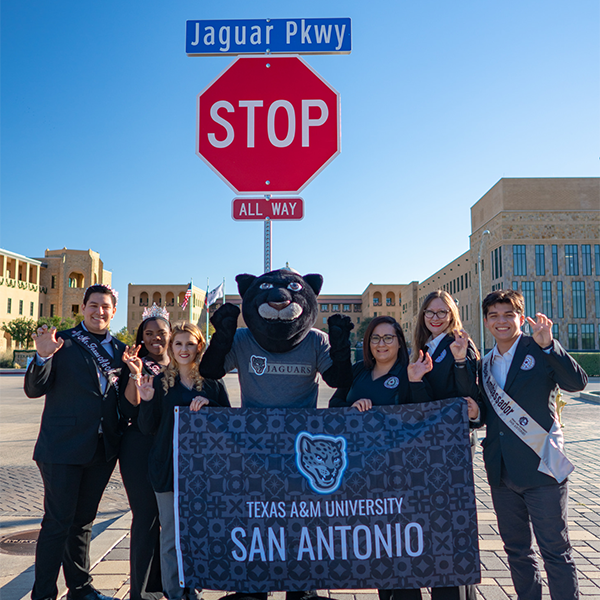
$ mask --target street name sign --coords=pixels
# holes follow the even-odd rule
[[[304,216],[304,204],[303,199],[298,197],[292,198],[273,198],[269,199],[264,198],[235,198],[232,203],[232,218],[235,220],[264,220],[268,218],[272,220],[301,220]]]
[[[187,20],[186,25],[186,53],[190,56],[207,56],[274,53],[295,54],[349,54],[351,50],[351,18],[313,18],[311,19],[267,19],[245,20]]]
[[[340,97],[337,91],[333,88],[299,56],[258,57],[240,56],[230,65],[198,96],[196,153],[238,194],[297,194],[340,153],[341,141],[340,112]]]

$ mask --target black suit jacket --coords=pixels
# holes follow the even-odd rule
[[[517,346],[507,377],[504,391],[526,411],[539,424],[549,432],[554,421],[556,395],[560,388],[570,392],[582,390],[587,385],[587,375],[583,370],[570,356],[558,341],[554,340],[552,350],[547,355],[530,336],[522,335]],[[489,483],[496,486],[500,485],[501,466],[503,461],[509,477],[516,484],[523,487],[533,487],[556,484],[555,479],[538,471],[540,459],[536,453],[511,431],[497,415],[490,404],[481,384],[481,399],[482,419],[487,427],[486,438],[482,441],[485,464]],[[531,359],[535,362],[530,369]]]
[[[478,361],[475,347],[470,340],[467,350],[466,363],[464,368],[456,368],[454,357],[449,346],[455,341],[451,335],[446,335],[440,342],[431,357],[433,364],[433,369],[422,378],[425,383],[429,387],[431,395],[434,400],[469,396],[476,400],[478,395],[477,378]]]
[[[86,464],[92,459],[97,448],[99,427],[102,425],[107,461],[117,456],[121,432],[116,390],[112,385],[104,395],[101,390],[99,377],[92,355],[71,339],[68,332],[58,332],[57,336],[65,340],[63,346],[42,366],[37,365],[35,359],[31,363],[25,376],[24,389],[27,396],[31,398],[46,396],[39,434],[33,457],[35,461],[60,464]],[[125,346],[113,337],[112,344],[114,354],[113,365],[122,368],[121,375],[127,377],[128,371],[121,359]],[[127,379],[122,379],[119,385],[124,385]]]

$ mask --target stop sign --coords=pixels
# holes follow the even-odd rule
[[[298,56],[272,57],[256,57],[240,56],[199,95],[197,104],[198,116],[196,153],[238,193],[298,193],[340,152],[340,95]]]

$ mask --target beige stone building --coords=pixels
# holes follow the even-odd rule
[[[40,299],[43,295],[43,289],[40,284],[40,273],[42,269],[42,261],[26,257],[0,248],[0,326],[14,319],[21,318],[27,318],[38,319],[40,307]],[[4,353],[13,348],[13,342],[10,335],[2,330],[0,337],[0,353]]]
[[[98,284],[112,285],[112,272],[105,270],[99,254],[90,249],[86,250],[73,250],[64,248],[59,250],[46,250],[43,258],[36,259],[42,263],[41,276],[41,286],[46,292],[40,299],[40,307],[39,316],[50,317],[59,316],[63,318],[70,318],[80,313],[85,289],[91,285]]]
[[[130,284],[128,286],[127,313],[127,328],[130,333],[135,333],[142,320],[143,311],[154,304],[167,309],[172,324],[181,321],[190,321],[200,325],[203,330],[206,319],[206,314],[204,307],[206,292],[192,284],[192,295],[185,309],[181,307],[189,284]]]

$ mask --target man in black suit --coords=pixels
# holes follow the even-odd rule
[[[582,390],[587,383],[587,375],[552,336],[552,321],[539,312],[534,320],[527,317],[533,336],[522,335],[521,328],[525,321],[523,296],[515,290],[499,290],[487,295],[482,304],[485,325],[496,341],[495,349],[483,358],[480,379],[482,387],[482,419],[487,425],[486,437],[483,442],[485,464],[500,532],[508,558],[513,583],[519,600],[542,600],[542,578],[533,547],[532,529],[543,558],[552,600],[572,600],[579,597],[578,580],[567,526],[568,485],[567,476],[574,469],[564,454],[564,443],[555,412],[555,399],[560,387],[570,392]]]
[[[118,380],[123,364],[121,360],[125,345],[110,336],[109,324],[116,311],[116,293],[109,286],[93,285],[85,291],[82,309],[84,322],[73,329],[57,333],[56,328],[40,327],[33,336],[37,353],[26,374],[24,387],[27,397],[46,396],[39,434],[34,453],[44,484],[44,514],[37,544],[35,566],[35,581],[31,596],[32,600],[54,600],[57,596],[57,580],[62,563],[69,600],[107,600],[91,584],[89,551],[92,526],[101,498],[115,465],[119,444]]]

